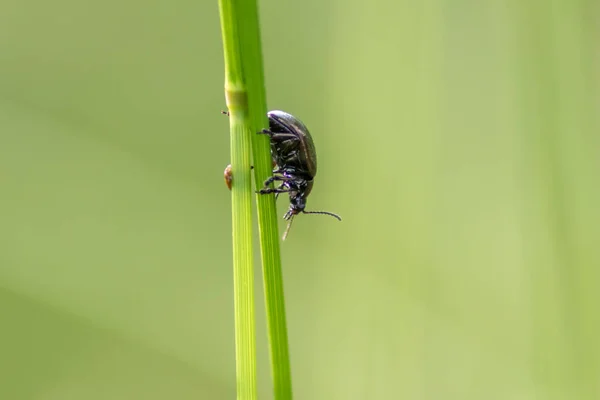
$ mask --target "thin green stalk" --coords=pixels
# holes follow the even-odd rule
[[[292,400],[292,388],[290,362],[285,307],[284,289],[277,222],[278,217],[273,195],[258,195],[257,200],[259,235],[261,255],[263,267],[263,280],[268,329],[271,369],[273,380],[274,400]],[[247,81],[251,114],[254,124],[260,129],[269,125],[266,116],[266,102],[259,19],[255,0],[245,1],[247,6],[244,10],[245,18],[243,24],[245,34],[242,38],[244,56],[248,55],[244,68],[252,78]],[[261,189],[265,180],[272,174],[272,163],[268,138],[264,135],[256,135],[253,142],[256,190]]]
[[[226,80],[225,85],[226,98],[231,118],[231,160],[233,180],[232,191],[233,223],[235,304],[236,308],[236,353],[238,398],[256,398],[256,370],[253,310],[251,241],[249,200],[252,192],[250,181],[250,142],[252,144],[256,189],[261,189],[262,183],[273,173],[268,137],[254,134],[268,125],[259,21],[256,0],[219,0],[225,57]],[[265,196],[258,195],[257,200],[259,234],[263,273],[271,365],[275,400],[292,399],[292,391],[281,261],[276,209],[273,195]]]
[[[225,65],[225,96],[230,115],[231,163],[233,177],[232,188],[232,226],[235,326],[236,366],[236,382],[237,398],[241,400],[257,400],[255,325],[254,310],[254,290],[252,244],[252,192],[250,168],[251,163],[252,124],[249,117],[246,87],[243,75],[239,36],[239,10],[234,1],[228,0],[219,0],[223,41]]]

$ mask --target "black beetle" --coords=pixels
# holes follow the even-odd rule
[[[284,241],[291,227],[294,216],[300,213],[329,215],[341,221],[341,217],[333,213],[325,211],[305,211],[306,200],[312,189],[317,170],[317,157],[313,140],[306,126],[298,119],[292,115],[283,111],[275,110],[268,112],[269,129],[264,129],[258,134],[265,134],[270,137],[271,153],[276,166],[271,177],[264,182],[264,187],[257,192],[261,194],[277,193],[289,193],[290,206],[283,218],[289,222],[283,237]],[[276,189],[269,186],[275,181],[282,182]]]

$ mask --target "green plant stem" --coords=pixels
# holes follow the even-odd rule
[[[280,400],[292,399],[292,384],[285,307],[284,288],[279,243],[279,238],[277,220],[277,212],[273,195],[257,195],[257,200],[259,235],[261,255],[263,268],[263,280],[268,329],[271,369],[273,380],[274,400]],[[253,55],[244,66],[252,78],[248,80],[248,89],[251,114],[254,122],[258,128],[268,127],[268,121],[266,117],[266,96],[265,91],[259,19],[255,1],[248,1],[248,6],[245,10],[244,29],[245,34],[242,39],[244,50]],[[268,138],[264,135],[256,135],[253,141],[253,147],[256,190],[261,189],[265,180],[272,175],[272,163]]]
[[[241,400],[252,400],[257,398],[254,299],[253,261],[252,252],[252,216],[251,155],[252,129],[251,121],[248,117],[248,108],[247,95],[242,68],[239,44],[239,16],[235,1],[221,0],[219,4],[224,48],[225,70],[225,94],[230,116],[231,161],[233,179],[231,192],[232,198],[232,225],[235,328],[236,364],[236,382],[237,398]]]
[[[250,217],[246,202],[251,196],[249,153],[249,143],[252,143],[256,190],[262,188],[262,183],[273,173],[268,136],[254,134],[268,125],[259,21],[256,0],[219,0],[225,56],[226,82],[225,86],[227,102],[231,117],[232,172],[233,178],[232,194],[234,249],[234,279],[236,283],[236,354],[238,378],[238,398],[242,398],[243,382],[252,379],[255,394],[255,359],[251,363],[245,356],[254,355],[254,325],[246,319],[253,315],[249,305],[253,302],[251,290],[251,261],[250,242],[245,230]],[[292,399],[292,391],[281,261],[276,209],[273,195],[257,195],[257,201],[259,234],[263,273],[271,365],[275,400]],[[252,346],[252,350],[242,349],[242,345]],[[247,288],[237,287],[242,283],[249,284]],[[243,327],[248,327],[248,332],[237,331]]]

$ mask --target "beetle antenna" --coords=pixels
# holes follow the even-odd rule
[[[325,211],[303,211],[304,214],[320,214],[332,216],[340,221],[342,221],[342,218],[338,215],[334,213]]]
[[[290,230],[293,220],[294,215],[291,215],[291,216],[289,220],[288,224],[283,236],[282,240],[285,241],[288,234]]]

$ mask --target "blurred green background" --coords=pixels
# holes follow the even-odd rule
[[[295,396],[300,399],[600,399],[600,223],[598,174],[600,170],[600,4],[596,1],[347,1],[264,1],[260,5],[269,108],[291,111],[310,127],[319,154],[319,172],[308,207],[340,213],[343,223],[322,216],[300,216],[282,249]],[[229,159],[228,120],[218,112],[224,108],[222,52],[217,1],[80,1],[2,0],[0,22],[0,399],[233,399],[235,393],[230,197],[221,174]],[[260,399],[272,398],[262,294],[257,290]],[[279,199],[280,215],[286,210],[286,199]]]

